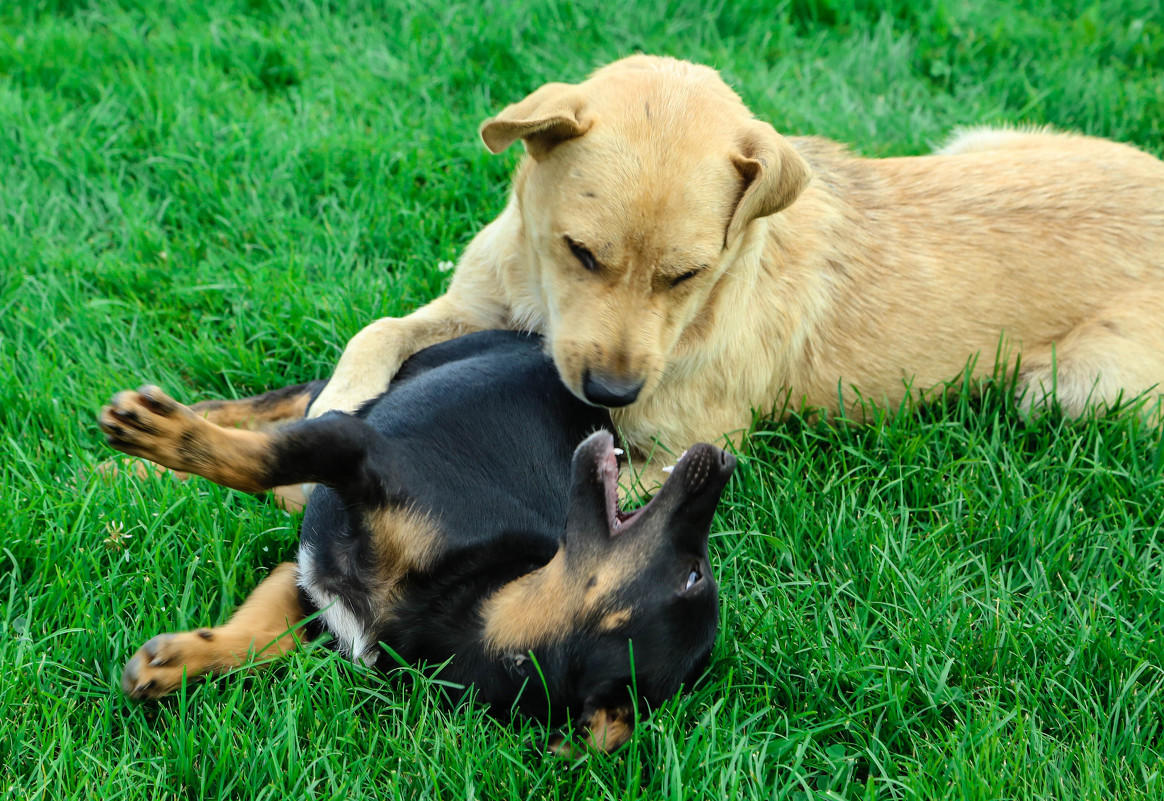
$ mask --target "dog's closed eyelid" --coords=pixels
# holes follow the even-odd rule
[[[692,269],[671,278],[669,284],[672,289],[695,277],[700,273],[700,269]]]
[[[565,235],[564,239],[571,252],[586,270],[590,272],[600,272],[600,267],[591,251],[570,237]]]

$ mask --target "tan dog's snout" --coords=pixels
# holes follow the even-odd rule
[[[563,381],[576,396],[593,405],[614,409],[630,406],[651,394],[656,384],[651,379],[660,373],[663,365],[661,348],[652,346],[652,337],[658,335],[649,324],[613,331],[595,325],[586,330],[584,320],[570,315],[562,326],[576,335],[552,339],[552,355]]]

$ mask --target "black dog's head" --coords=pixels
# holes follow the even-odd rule
[[[714,512],[737,461],[733,456],[711,445],[697,444],[681,457],[667,481],[647,504],[629,514],[618,508],[618,465],[612,434],[599,430],[577,447],[572,459],[564,537],[548,563],[503,585],[480,608],[483,654],[496,669],[468,675],[490,703],[559,725],[565,712],[586,743],[606,751],[619,747],[632,735],[635,705],[656,707],[696,679],[710,656],[718,625],[718,589],[708,560],[708,539]],[[573,746],[559,741],[553,746],[558,752],[573,753]],[[481,683],[487,673],[499,680]]]
[[[617,494],[618,465],[611,435],[600,431],[583,442],[574,453],[566,530],[562,547],[550,566],[561,603],[574,610],[567,634],[547,663],[560,675],[546,675],[547,684],[561,695],[559,703],[582,712],[576,720],[592,745],[608,750],[622,744],[630,736],[635,699],[656,707],[695,679],[706,664],[716,636],[718,620],[718,588],[708,560],[709,530],[718,500],[736,464],[734,456],[707,444],[695,445],[680,459],[666,483],[646,505],[630,514],[619,510]]]

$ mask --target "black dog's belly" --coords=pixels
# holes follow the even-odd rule
[[[543,353],[541,337],[509,331],[487,331],[464,336],[420,351],[404,364],[387,392],[362,408],[358,414],[389,441],[391,462],[398,481],[400,503],[428,513],[437,523],[450,548],[488,542],[507,532],[541,533],[557,541],[565,520],[565,497],[571,454],[580,441],[599,428],[612,428],[608,412],[579,401],[562,385],[552,361]],[[304,537],[327,536],[346,515],[337,496],[322,486],[309,503],[304,522]]]
[[[513,576],[529,570],[528,560],[551,557],[564,530],[570,462],[575,447],[594,430],[613,427],[606,411],[581,402],[564,387],[551,360],[543,353],[541,337],[506,331],[487,331],[455,339],[418,352],[404,364],[386,393],[363,407],[357,414],[384,437],[388,454],[375,454],[391,468],[393,503],[425,513],[438,529],[443,553],[476,552],[497,564],[496,578],[501,581],[507,554],[513,554]],[[374,608],[370,590],[380,579],[371,545],[336,492],[319,485],[307,506],[301,532],[300,568],[315,588],[340,600],[369,638],[369,628],[385,611]],[[472,594],[487,589],[447,586],[448,594],[439,591],[439,580],[431,587],[446,599],[469,603]],[[341,615],[332,611],[324,615],[332,629]]]

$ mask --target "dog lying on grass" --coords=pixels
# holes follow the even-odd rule
[[[481,125],[481,137],[493,153],[522,140],[528,153],[515,174],[509,205],[466,247],[446,294],[404,318],[378,320],[353,337],[309,415],[354,408],[384,390],[402,362],[419,349],[474,329],[508,328],[542,333],[562,380],[577,397],[608,408],[636,464],[658,444],[671,453],[748,429],[754,413],[806,408],[860,414],[863,400],[896,409],[912,387],[920,392],[957,378],[972,362],[971,380],[1017,368],[1017,390],[1028,408],[1054,397],[1069,416],[1156,388],[1164,382],[1164,162],[1131,147],[1077,135],[1011,130],[971,130],[932,156],[865,160],[824,139],[784,137],[754,116],[712,69],[664,57],[634,56],[604,67],[580,85],[549,83]],[[648,470],[647,485],[661,479],[657,466],[674,460],[663,456]]]
[[[606,412],[576,399],[562,385],[538,338],[509,332],[484,332],[444,343],[413,355],[385,393],[353,415],[331,414],[267,433],[219,426],[207,418],[282,416],[289,405],[303,408],[317,387],[309,385],[246,401],[220,405],[203,417],[152,387],[118,394],[100,413],[100,425],[113,448],[237,489],[255,492],[286,484],[318,482],[303,519],[298,561],[277,566],[227,623],[218,627],[152,637],[123,668],[122,687],[133,698],[156,698],[178,689],[184,679],[239,668],[250,656],[274,658],[298,647],[300,622],[318,612],[306,626],[307,637],[326,629],[342,654],[368,664],[391,668],[396,661],[381,644],[410,664],[443,665],[441,679],[477,689],[477,696],[501,714],[512,709],[557,726],[569,717],[587,745],[609,751],[631,736],[636,702],[656,706],[698,677],[710,654],[718,623],[718,594],[706,551],[712,515],[736,460],[710,444],[693,446],[649,504],[629,515],[618,509],[618,464]],[[574,751],[569,742],[555,742],[555,750]]]

